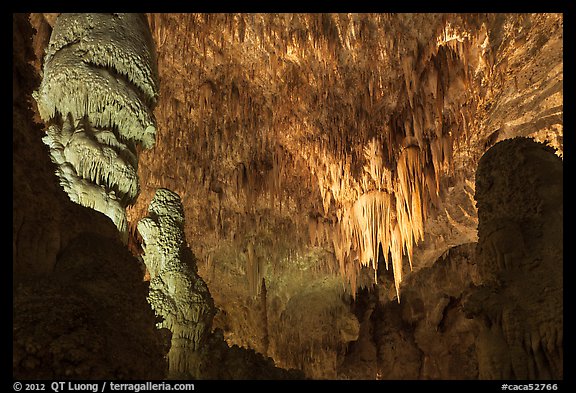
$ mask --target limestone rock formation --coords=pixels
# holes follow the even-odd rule
[[[348,345],[358,339],[360,325],[356,317],[350,310],[351,297],[346,294],[331,281],[310,281],[300,287],[300,292],[292,296],[284,308],[268,312],[269,354],[275,358],[283,359],[282,365],[303,370],[307,376],[316,379],[338,379],[337,371]],[[273,302],[270,307],[276,306],[278,302]],[[336,294],[329,292],[336,289]],[[331,280],[338,280],[337,276]]]
[[[386,297],[402,301],[402,281],[422,268],[432,265],[448,248],[476,241],[478,220],[474,198],[474,174],[480,156],[496,142],[520,134],[544,141],[562,151],[563,16],[551,13],[533,14],[165,14],[147,15],[159,56],[160,98],[155,112],[160,132],[154,150],[140,155],[141,198],[127,211],[131,230],[135,234],[137,221],[146,215],[147,205],[158,187],[167,187],[184,197],[185,233],[198,260],[199,274],[204,278],[221,313],[214,318],[229,343],[266,351],[285,338],[263,325],[262,310],[253,305],[263,278],[266,282],[268,325],[273,326],[306,279],[310,284],[334,283],[333,289],[324,284],[326,309],[340,299],[341,283],[333,278],[339,274],[347,294],[354,296],[360,287],[373,288],[374,267],[387,262],[392,275],[385,275]],[[316,350],[313,357],[304,348],[300,357],[310,364],[333,357]],[[285,351],[286,358],[270,353],[281,364],[291,363],[298,355]],[[333,320],[327,314],[323,324],[329,330]]]
[[[138,225],[138,229],[144,241],[143,245],[144,253],[142,257],[150,275],[150,290],[148,301],[158,316],[163,319],[158,328],[166,328],[172,332],[172,343],[168,357],[170,378],[180,378],[200,375],[200,370],[194,368],[200,363],[197,358],[201,348],[206,345],[207,338],[210,333],[215,310],[212,298],[204,281],[197,273],[196,262],[193,255],[187,247],[183,232],[184,218],[182,204],[178,195],[167,189],[158,189],[149,207],[149,217],[143,218]]]
[[[150,338],[159,357],[165,338],[174,352],[186,347],[184,378],[290,378],[303,376],[280,369],[299,368],[308,378],[393,379],[557,378],[563,375],[558,312],[562,253],[556,246],[562,230],[519,209],[525,207],[542,216],[561,216],[550,193],[527,191],[541,173],[516,189],[528,195],[504,217],[490,216],[486,177],[475,173],[482,156],[501,141],[522,135],[546,144],[563,157],[563,13],[412,14],[194,14],[32,14],[29,19],[37,32],[31,31],[24,15],[14,17],[13,263],[18,310],[33,310],[35,303],[48,307],[63,297],[29,285],[64,283],[70,299],[80,305],[86,282],[58,278],[60,257],[94,234],[97,244],[116,243],[119,235],[107,217],[72,202],[52,175],[59,170],[64,187],[75,182],[76,199],[86,199],[95,192],[100,195],[97,209],[116,218],[134,256],[157,249],[160,260],[149,259],[148,276],[158,274],[164,260],[194,261],[193,266],[167,270],[169,280],[154,283],[158,300],[172,298],[171,285],[193,293],[196,276],[205,282],[198,291],[213,298],[214,309],[210,327],[188,322],[196,319],[171,307],[182,341],[173,346],[166,329],[154,330],[151,309],[138,309],[146,321],[126,333]],[[158,188],[174,190],[183,204],[164,226],[148,208]],[[27,317],[15,309],[20,355],[26,337],[38,333],[22,326]],[[179,228],[183,236],[154,243],[160,227]],[[51,359],[28,352],[18,356],[17,369],[33,374],[28,358]],[[490,151],[482,165],[497,174],[503,159]],[[91,316],[103,316],[112,311],[85,306]],[[87,363],[100,363],[107,355],[97,358],[80,351]],[[50,314],[34,320],[46,331]],[[58,114],[57,105],[71,107],[70,116]],[[116,336],[116,329],[101,330],[93,335]],[[67,315],[79,315],[77,307],[66,303]],[[128,263],[134,271],[143,263],[135,258]],[[28,103],[31,90],[37,90],[37,102]],[[114,126],[101,125],[115,112]],[[203,306],[180,299],[200,313]],[[503,202],[511,198],[502,191],[495,192]],[[73,88],[82,95],[61,94]],[[531,301],[551,292],[541,303]],[[141,151],[155,140],[154,149]]]
[[[361,323],[359,339],[352,344],[338,371],[342,377],[353,379],[405,380],[410,379],[477,379],[479,374],[476,353],[476,337],[479,327],[463,310],[462,303],[469,293],[469,287],[479,283],[475,253],[475,242],[451,248],[434,265],[422,269],[407,278],[402,287],[403,298],[400,303],[380,300],[378,293],[372,293],[366,290],[360,293],[354,310]]]
[[[78,379],[165,379],[167,368],[164,358],[170,342],[155,328],[156,318],[146,301],[147,285],[142,280],[142,264],[130,254],[120,240],[118,230],[109,219],[95,211],[71,202],[58,183],[48,150],[41,140],[44,133],[40,124],[34,123],[32,92],[39,87],[40,79],[31,65],[35,61],[32,46],[33,31],[27,14],[13,14],[13,258],[13,313],[12,374],[15,379],[38,379],[53,380]]]
[[[145,148],[151,148],[155,141],[156,126],[152,108],[156,104],[158,93],[156,61],[154,45],[146,19],[140,14],[62,14],[56,19],[44,61],[42,83],[35,95],[40,116],[47,125],[47,135],[42,139],[50,148],[51,160],[58,165],[57,173],[60,183],[73,202],[92,208],[108,216],[127,240],[126,206],[134,202],[139,191],[139,185],[137,173],[138,163],[136,145],[140,144]]]
[[[514,138],[497,143],[481,159],[478,168],[476,186],[479,221],[479,238],[477,250],[477,262],[482,285],[467,299],[466,310],[482,322],[477,345],[480,378],[503,379],[559,379],[563,376],[563,165],[553,149],[525,138]]]
[[[409,276],[403,283],[403,299],[400,304],[381,302],[376,294],[361,292],[355,311],[361,323],[359,338],[351,346],[339,370],[341,377],[371,379],[530,379],[557,380],[563,378],[563,174],[562,161],[552,148],[526,138],[515,138],[498,142],[481,158],[476,178],[476,199],[478,203],[479,243],[471,243],[453,248],[433,264]]]

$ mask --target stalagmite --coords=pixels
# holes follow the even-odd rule
[[[148,300],[153,309],[163,320],[158,324],[158,328],[168,328],[172,333],[172,345],[168,354],[169,366],[169,378],[177,378],[194,375],[198,366],[195,362],[196,354],[205,344],[211,331],[211,326],[215,311],[213,300],[204,281],[197,273],[196,262],[192,254],[187,248],[184,233],[184,217],[183,208],[179,195],[167,189],[158,189],[150,203],[149,215],[138,222],[138,230],[142,237],[144,253],[142,257],[150,274],[150,289]]]
[[[463,307],[479,321],[481,334],[492,339],[479,342],[481,351],[491,357],[491,362],[479,362],[479,378],[553,379],[563,375],[562,327],[563,323],[563,262],[562,258],[563,240],[561,219],[563,202],[562,192],[563,174],[562,162],[549,147],[526,138],[514,138],[499,142],[489,149],[480,159],[476,175],[475,194],[478,210],[478,241],[475,255],[483,285],[470,294]],[[538,228],[547,233],[556,233],[556,236],[543,237],[532,229]],[[498,345],[494,345],[494,338],[497,334],[502,336]],[[538,204],[542,209],[534,209]]]
[[[50,125],[43,140],[50,148],[51,159],[59,166],[57,173],[65,190],[72,201],[101,212],[106,215],[114,222],[125,240],[127,233],[126,206],[134,202],[139,192],[136,144],[149,148],[154,145],[156,129],[155,120],[152,110],[157,101],[158,87],[154,45],[148,25],[143,15],[137,14],[61,14],[57,19],[46,53],[44,65],[44,76],[38,91],[34,94],[40,115],[45,122]]]

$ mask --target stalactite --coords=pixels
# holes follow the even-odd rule
[[[253,239],[248,242],[246,249],[246,257],[247,261],[246,270],[249,294],[250,293],[254,296],[258,296],[260,289],[260,285],[262,278],[260,267],[259,258],[256,253],[254,240]]]

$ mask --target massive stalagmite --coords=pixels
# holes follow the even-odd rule
[[[197,375],[198,361],[197,354],[203,346],[207,345],[207,339],[211,332],[211,326],[215,311],[213,300],[204,281],[197,273],[196,262],[191,252],[187,247],[183,231],[184,219],[183,207],[179,195],[167,189],[158,189],[149,206],[149,216],[139,221],[138,229],[144,241],[143,245],[144,251],[143,258],[150,275],[150,292],[147,299],[157,314],[163,319],[158,328],[168,328],[172,333],[172,344],[168,355],[169,365],[169,377],[174,378],[188,377]]]
[[[516,138],[498,142],[480,160],[476,177],[476,199],[478,203],[479,227],[479,238],[476,255],[482,285],[468,297],[464,308],[482,324],[476,344],[480,379],[557,379],[563,377],[563,162],[555,153],[554,149],[526,138]]]
[[[50,149],[52,161],[57,164],[57,174],[64,189],[72,201],[104,213],[114,222],[123,235],[127,237],[127,222],[125,208],[134,202],[139,192],[139,183],[137,175],[138,162],[136,144],[149,148],[155,143],[156,124],[152,109],[156,103],[158,94],[158,80],[154,45],[146,19],[141,14],[61,14],[56,20],[44,61],[42,82],[35,95],[40,115],[47,125],[47,134],[43,139]]]
[[[150,289],[148,301],[158,316],[162,319],[156,326],[160,329],[167,328],[172,334],[171,346],[168,355],[168,379],[282,379],[302,378],[301,374],[295,370],[286,370],[276,367],[271,359],[253,351],[235,346],[230,347],[224,342],[221,329],[212,330],[213,319],[216,313],[214,302],[206,284],[197,272],[197,262],[186,242],[184,234],[184,217],[183,206],[179,196],[170,190],[161,188],[157,190],[154,197],[150,203],[148,216],[139,221],[137,228],[143,239],[143,259],[150,276]]]

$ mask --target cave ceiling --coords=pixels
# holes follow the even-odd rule
[[[157,47],[160,88],[159,104],[155,112],[159,130],[155,147],[141,153],[140,174],[142,192],[138,202],[130,211],[134,223],[156,187],[166,186],[179,192],[185,200],[189,242],[201,258],[211,261],[221,244],[229,244],[237,253],[273,269],[292,252],[302,257],[313,251],[322,255],[316,269],[343,274],[354,285],[360,267],[371,267],[379,238],[387,261],[401,274],[402,259],[413,267],[424,262],[413,260],[413,248],[425,239],[426,219],[437,214],[456,178],[469,178],[480,155],[500,137],[534,135],[561,147],[561,60],[530,68],[531,62],[545,61],[544,52],[558,50],[561,22],[557,15],[333,14],[149,14],[149,21]],[[385,216],[378,210],[392,208],[387,219],[397,222],[402,235],[395,237],[394,223],[382,222],[380,228],[368,229],[368,215]],[[476,216],[472,210],[444,214],[462,228]],[[461,181],[463,192],[473,193],[473,185]],[[511,109],[521,107],[521,114],[511,115]],[[540,118],[543,124],[533,124],[529,119]],[[362,238],[368,231],[375,240]],[[473,236],[463,228],[461,236]]]

